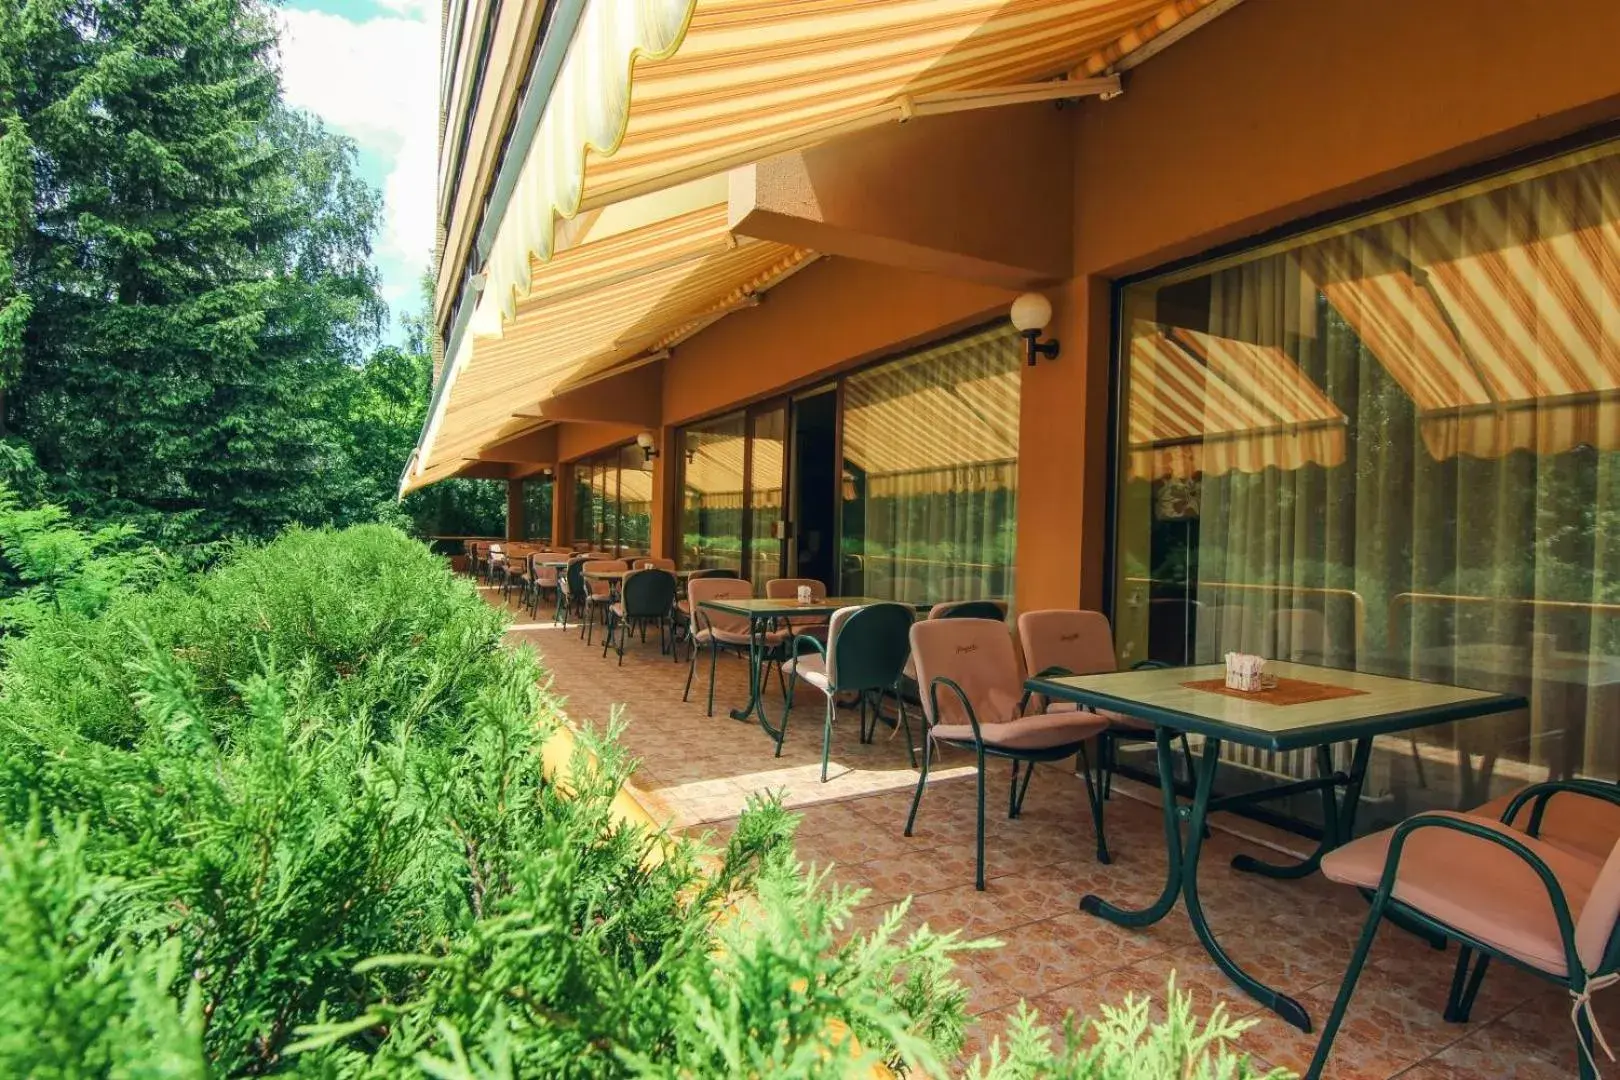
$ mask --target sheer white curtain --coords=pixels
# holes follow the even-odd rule
[[[1152,621],[1183,618],[1192,656],[1205,661],[1233,649],[1524,693],[1532,705],[1522,713],[1421,732],[1420,763],[1411,765],[1407,794],[1428,805],[1477,801],[1502,787],[1549,774],[1620,776],[1620,161],[1611,145],[1580,153],[1173,279],[1132,286],[1125,303],[1131,381],[1148,381],[1137,343],[1174,325],[1253,348],[1276,349],[1272,370],[1235,388],[1256,403],[1281,394],[1301,373],[1345,415],[1343,458],[1287,447],[1288,431],[1267,436],[1264,456],[1180,454],[1190,475],[1125,476],[1121,500],[1122,608],[1152,596],[1151,614],[1126,617],[1127,632],[1165,646]],[[1194,490],[1193,513],[1182,522],[1155,516],[1156,494],[1172,482]],[[1230,436],[1231,420],[1207,386],[1201,424],[1210,443]],[[1133,439],[1152,427],[1139,394],[1130,398]],[[1166,569],[1187,566],[1183,584]]]

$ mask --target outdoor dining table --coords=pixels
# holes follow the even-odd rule
[[[704,600],[699,607],[749,619],[750,645],[749,661],[750,695],[746,706],[729,712],[732,719],[745,722],[755,715],[763,730],[774,739],[778,738],[777,730],[766,717],[763,700],[763,668],[768,651],[765,647],[765,638],[771,626],[782,620],[825,620],[841,608],[891,602],[881,598],[856,596],[852,597],[830,597],[804,604],[795,599],[741,598]],[[906,604],[916,610],[927,611],[932,604]]]
[[[1300,879],[1317,871],[1323,855],[1352,837],[1357,808],[1375,736],[1524,708],[1525,699],[1515,695],[1287,662],[1271,662],[1266,669],[1277,677],[1276,687],[1250,693],[1224,688],[1224,664],[1144,669],[1105,674],[1028,679],[1025,688],[1049,699],[1141,718],[1154,724],[1168,858],[1166,879],[1158,900],[1144,910],[1125,909],[1092,894],[1081,898],[1080,909],[1126,927],[1139,928],[1157,923],[1171,912],[1180,896],[1200,943],[1222,971],[1246,993],[1304,1032],[1313,1030],[1309,1014],[1294,998],[1261,982],[1235,962],[1217,942],[1203,912],[1198,891],[1198,870],[1208,813],[1306,793],[1320,792],[1323,811],[1322,837],[1316,849],[1301,862],[1278,866],[1243,854],[1232,859],[1234,869],[1282,879]],[[1273,751],[1314,750],[1318,777],[1215,798],[1212,794],[1222,747],[1227,742]],[[1189,806],[1177,801],[1172,743],[1182,732],[1203,736],[1202,753],[1194,764],[1193,798]],[[1335,769],[1331,747],[1344,741],[1355,744],[1348,773]]]

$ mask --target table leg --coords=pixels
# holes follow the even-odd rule
[[[734,709],[729,714],[735,721],[746,722],[757,714],[758,721],[770,731],[763,705],[763,633],[760,618],[750,616],[750,632],[749,661],[750,695],[748,703],[741,709]]]
[[[1251,997],[1303,1032],[1310,1033],[1312,1026],[1308,1013],[1297,1001],[1263,983],[1245,970],[1227,954],[1216,940],[1203,912],[1198,892],[1197,869],[1203,843],[1208,806],[1221,750],[1220,741],[1206,737],[1198,773],[1196,791],[1190,814],[1183,874],[1183,897],[1191,924],[1205,950],[1226,975]]]
[[[1171,733],[1165,727],[1157,727],[1155,735],[1158,769],[1160,779],[1168,866],[1164,886],[1158,899],[1147,908],[1138,910],[1121,908],[1094,894],[1084,895],[1079,904],[1081,910],[1128,928],[1142,928],[1158,922],[1172,910],[1181,891],[1183,874],[1181,830],[1176,792]]]
[[[1247,854],[1234,856],[1231,864],[1234,869],[1278,879],[1292,880],[1301,879],[1317,872],[1324,855],[1353,837],[1355,816],[1370,755],[1372,739],[1364,738],[1357,742],[1349,774],[1341,779],[1346,789],[1341,801],[1336,792],[1337,784],[1324,786],[1321,790],[1323,806],[1323,833],[1321,841],[1311,855],[1297,863],[1281,865],[1265,862]],[[1335,777],[1330,746],[1324,745],[1316,748],[1318,776],[1325,780]]]

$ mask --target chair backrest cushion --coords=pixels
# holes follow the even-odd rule
[[[844,607],[835,611],[828,624],[827,663],[829,683],[837,690],[894,689],[905,669],[911,651],[909,631],[915,620],[914,609],[903,604],[885,602],[861,606]]]
[[[765,585],[765,597],[772,599],[796,599],[799,586],[808,586],[811,590],[812,598],[817,601],[825,600],[828,594],[826,586],[818,580],[809,578],[775,578],[767,581]]]
[[[1584,906],[1579,913],[1576,928],[1576,946],[1581,963],[1588,973],[1604,973],[1620,968],[1620,935],[1616,932],[1620,923],[1620,841],[1617,841],[1607,856]]]
[[[956,618],[918,621],[910,629],[911,646],[924,712],[931,724],[968,724],[968,719],[955,692],[941,684],[936,695],[930,691],[935,678],[942,676],[953,680],[963,689],[980,725],[1013,720],[1022,694],[1022,683],[1010,634],[1004,622],[987,619]],[[934,700],[938,700],[939,714],[934,714]]]
[[[1018,634],[1027,672],[1032,676],[1057,666],[1077,675],[1113,672],[1117,667],[1112,632],[1106,616],[1092,610],[1049,609],[1021,613],[1017,620]]]
[[[688,576],[689,580],[705,578],[715,578],[742,579],[739,571],[727,568],[705,568],[691,571]]]
[[[974,619],[1006,620],[1007,605],[1004,600],[980,600],[950,601],[934,604],[926,616],[930,620],[953,619],[963,618]]]
[[[695,625],[700,629],[707,627],[726,632],[746,634],[750,629],[750,621],[747,617],[706,609],[701,606],[705,600],[753,599],[753,591],[750,582],[737,578],[707,577],[691,580],[688,585],[688,597]]]
[[[677,579],[671,571],[655,568],[630,570],[623,578],[619,589],[626,616],[633,618],[651,618],[658,619],[667,616],[674,602],[677,590]]]
[[[616,559],[595,559],[584,562],[581,568],[581,577],[591,573],[618,571],[626,569],[625,561]],[[611,590],[611,583],[603,580],[585,580],[589,593],[600,596],[607,595]]]

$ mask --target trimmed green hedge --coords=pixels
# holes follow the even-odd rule
[[[926,932],[897,940],[898,912],[871,934],[851,936],[847,918],[859,896],[806,873],[792,857],[792,817],[768,801],[750,809],[717,859],[666,837],[663,858],[646,857],[660,838],[616,823],[608,807],[628,768],[610,735],[587,739],[568,793],[542,776],[540,746],[561,720],[532,654],[500,647],[504,618],[419,544],[385,527],[291,533],[266,547],[237,550],[209,573],[113,575],[92,603],[30,602],[27,633],[7,638],[0,713],[0,1076],[209,1076],[283,1074],[352,1078],[422,1072],[442,1077],[847,1077],[880,1062],[938,1077],[960,1047],[965,995],[949,974],[958,942]],[[990,1075],[1137,1076],[1093,1070],[1076,1045],[1052,1059],[1043,1035],[1029,1035]],[[0,550],[14,566],[19,557],[0,506]],[[1187,1076],[1247,1076],[1241,1064]],[[73,572],[97,573],[93,552]]]

